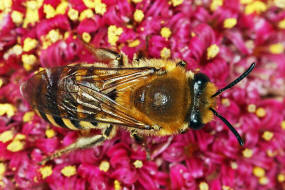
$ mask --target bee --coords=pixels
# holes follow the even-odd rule
[[[21,93],[38,115],[53,125],[74,130],[101,129],[103,133],[87,137],[80,137],[72,144],[56,152],[44,159],[43,163],[75,149],[99,145],[116,134],[117,129],[123,128],[129,131],[134,137],[139,138],[145,135],[163,136],[183,133],[189,129],[199,130],[216,116],[221,119],[236,137],[240,145],[244,144],[242,138],[229,122],[215,111],[217,106],[215,98],[225,90],[232,87],[248,75],[255,66],[255,62],[240,76],[225,87],[218,90],[205,74],[185,70],[186,63],[180,60],[150,59],[142,58],[133,60],[130,65],[127,55],[117,53],[109,49],[97,48],[83,41],[84,47],[99,61],[93,64],[81,63],[58,67],[47,68],[35,74],[21,85]]]

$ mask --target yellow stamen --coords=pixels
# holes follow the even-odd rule
[[[215,44],[212,44],[211,46],[207,48],[207,59],[209,60],[214,58],[218,55],[219,51],[219,47]]]
[[[8,118],[9,116],[9,118],[11,117],[15,114],[16,110],[16,109],[12,104],[4,103],[5,104],[0,104],[0,116],[2,116],[6,114]]]
[[[199,185],[199,190],[209,190],[209,185],[205,182],[201,182]]]
[[[102,15],[106,12],[107,8],[106,4],[101,2],[101,0],[95,0],[95,13],[101,15]]]
[[[237,169],[238,168],[238,164],[235,162],[231,162],[231,168],[233,169]]]
[[[252,171],[255,176],[258,177],[264,177],[265,175],[265,170],[263,168],[256,166],[252,169],[254,170]]]
[[[44,7],[44,13],[46,14],[46,18],[48,19],[54,17],[56,15],[56,11],[55,11],[54,7],[49,4],[45,4]]]
[[[29,38],[29,37],[24,40],[23,51],[27,52],[33,49],[38,45],[38,41],[35,39]]]
[[[222,104],[227,107],[231,106],[230,105],[230,100],[227,98],[223,98],[222,100]]]
[[[55,136],[55,131],[52,129],[47,129],[45,132],[45,134],[47,138],[51,138]]]
[[[0,162],[0,180],[4,174],[6,170],[6,165],[2,162]]]
[[[3,79],[0,78],[0,89],[2,87],[4,83]]]
[[[240,0],[240,3],[243,4],[247,4],[252,3],[253,0]]]
[[[32,55],[25,54],[23,56],[22,54],[22,59],[23,65],[26,71],[28,71],[32,70],[33,66],[37,61],[37,57],[36,59],[35,55],[31,54]]]
[[[144,16],[144,14],[142,10],[136,9],[134,13],[134,20],[137,22],[141,22],[143,20]]]
[[[222,186],[222,190],[233,190],[231,187],[224,185]]]
[[[61,172],[64,176],[69,177],[75,175],[77,171],[76,172],[76,167],[74,166],[65,166],[61,171]]]
[[[128,43],[128,46],[131,47],[136,47],[140,44],[140,40],[137,39],[137,40],[132,41]]]
[[[277,178],[278,182],[282,183],[283,182],[285,181],[285,175],[281,173],[279,174],[278,174]]]
[[[269,179],[266,177],[261,177],[259,180],[259,182],[261,185],[265,185],[269,183]]]
[[[285,29],[285,19],[284,19],[280,21],[279,20],[278,27],[281,29]]]
[[[104,161],[101,162],[99,168],[101,171],[107,172],[108,171],[110,167],[110,163],[109,162],[104,160]]]
[[[143,1],[144,0],[132,0],[132,2],[137,3],[139,3]]]
[[[114,183],[114,189],[117,190],[121,190],[121,186],[119,181],[117,180],[115,180]]]
[[[264,2],[260,1],[253,1],[252,3],[248,4],[245,8],[245,14],[251,14],[255,12],[258,14],[263,12],[267,10],[267,6]]]
[[[134,168],[142,168],[143,166],[143,162],[141,160],[137,160],[132,164],[136,167]]]
[[[269,131],[265,131],[262,136],[263,139],[267,141],[269,141],[273,138],[274,134],[274,133]]]
[[[284,131],[285,129],[285,121],[284,119],[281,123],[281,127]]]
[[[284,52],[284,48],[283,44],[279,43],[275,43],[277,44],[273,44],[269,46],[269,51],[273,54],[280,54]]]
[[[247,108],[248,112],[253,113],[257,112],[256,111],[256,105],[254,104],[249,104]]]
[[[242,151],[244,152],[242,152],[244,157],[247,158],[253,157],[252,156],[253,154],[253,150],[246,148],[246,149]]]
[[[87,9],[81,12],[79,17],[79,21],[81,21],[87,18],[92,18],[94,15],[93,11],[91,9]]]
[[[42,6],[43,1],[39,1],[31,0],[26,2],[26,12],[24,21],[23,26],[25,29],[29,24],[33,25],[37,22],[39,21],[39,13],[38,9]]]
[[[267,150],[266,153],[269,157],[275,157],[277,154],[278,153],[274,151],[274,152],[271,150]]]
[[[212,0],[212,2],[210,6],[211,11],[215,11],[216,10],[221,6],[223,5],[223,0]]]
[[[52,173],[53,171],[51,166],[45,166],[40,168],[40,172],[42,176],[43,179],[47,178],[48,176],[52,175]]]
[[[24,143],[18,140],[14,140],[7,146],[7,150],[11,151],[12,152],[17,152],[23,149],[24,147]]]
[[[183,2],[183,0],[171,0],[172,4],[174,7],[177,6],[181,5]]]
[[[47,35],[48,39],[53,43],[54,43],[63,38],[64,37],[60,34],[59,30],[54,30],[54,29],[50,31],[49,32]]]
[[[278,7],[282,9],[284,9],[285,7],[285,0],[274,0],[274,4]]]
[[[224,24],[224,28],[228,28],[229,29],[234,27],[237,23],[237,19],[235,18],[227,18],[226,20],[225,18]]]
[[[163,27],[160,32],[161,36],[167,39],[170,37],[172,32],[171,31],[168,27]]]
[[[73,21],[76,21],[77,20],[79,16],[79,12],[75,9],[71,9],[73,8],[69,9],[68,13],[68,17]]]
[[[82,38],[85,42],[89,43],[91,39],[91,35],[89,33],[85,32],[83,32],[82,37]]]
[[[16,141],[14,140],[19,140],[19,141],[27,139],[25,138],[27,137],[23,134],[18,133],[13,140]]]
[[[14,135],[13,131],[11,130],[7,130],[9,131],[5,131],[0,134],[0,142],[6,143],[7,142],[13,139]]]
[[[66,1],[63,1],[57,6],[56,11],[56,15],[63,14],[65,14],[66,11],[69,5],[70,4]]]
[[[165,47],[161,50],[160,54],[161,58],[166,59],[170,58],[171,54],[171,53],[170,49],[169,49]]]
[[[21,24],[23,21],[23,14],[21,12],[17,11],[13,11],[11,15],[12,21],[16,24]]]
[[[108,41],[111,45],[115,46],[117,41],[119,40],[119,36],[123,33],[123,29],[121,27],[117,27],[114,25],[112,25],[108,27]]]
[[[261,118],[265,116],[266,114],[266,110],[264,108],[260,107],[256,110],[256,115]]]
[[[0,11],[9,11],[11,8],[12,4],[12,0],[3,0],[1,1],[0,2]]]

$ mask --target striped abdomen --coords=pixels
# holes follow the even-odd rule
[[[44,119],[54,125],[63,127],[68,128],[74,130],[88,128],[95,128],[97,124],[96,122],[84,121],[81,119],[85,117],[84,113],[80,113],[77,111],[85,109],[77,103],[76,99],[78,95],[76,91],[77,86],[75,85],[76,81],[76,75],[72,76],[72,73],[79,70],[75,67],[56,67],[52,68],[46,69],[36,74],[21,86],[21,92],[25,98],[30,104],[37,113]]]

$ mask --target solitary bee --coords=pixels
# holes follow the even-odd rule
[[[94,55],[98,62],[93,64],[83,63],[45,69],[35,74],[21,86],[21,92],[24,97],[41,117],[55,126],[59,126],[73,130],[96,129],[102,129],[102,134],[89,137],[79,137],[77,141],[46,158],[43,163],[71,150],[88,147],[99,144],[115,135],[118,128],[126,128],[136,138],[146,135],[164,136],[182,133],[190,129],[199,129],[212,120],[215,115],[223,121],[235,135],[240,145],[244,144],[242,138],[229,122],[216,112],[216,96],[245,78],[255,66],[255,62],[239,77],[224,88],[218,90],[205,74],[185,70],[185,62],[161,59],[135,59],[129,65],[127,55],[119,54],[108,49],[96,48],[89,44],[83,42],[84,46]]]

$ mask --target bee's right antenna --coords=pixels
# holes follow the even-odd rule
[[[247,76],[252,71],[256,64],[254,63],[252,63],[250,67],[242,74],[236,79],[225,87],[221,89],[220,89],[213,95],[210,97],[214,97],[220,94],[224,91],[230,88],[235,85]]]

